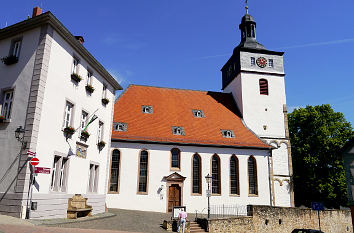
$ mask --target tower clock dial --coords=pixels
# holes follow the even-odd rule
[[[262,68],[266,67],[267,63],[267,59],[263,57],[259,57],[256,61],[257,65],[261,68]]]

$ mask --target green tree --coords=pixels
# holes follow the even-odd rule
[[[336,208],[347,205],[347,195],[345,177],[341,149],[348,140],[354,136],[354,132],[350,123],[346,121],[343,114],[339,112],[335,112],[329,104],[318,106],[308,106],[304,108],[295,109],[293,112],[288,114],[289,130],[291,143],[294,178],[293,176],[294,185],[295,201],[296,206],[304,205],[309,207],[313,201],[322,201],[327,208]]]

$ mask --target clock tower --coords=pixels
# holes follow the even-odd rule
[[[268,50],[256,40],[256,23],[253,17],[248,14],[248,8],[246,5],[246,13],[242,18],[239,28],[241,32],[241,41],[239,45],[233,49],[233,53],[222,69],[222,86],[223,92],[232,94],[239,109],[245,125],[253,131],[260,138],[274,147],[270,160],[271,164],[271,182],[273,197],[272,201],[274,206],[294,206],[293,191],[291,187],[292,168],[290,144],[288,129],[284,75],[283,52],[280,52]]]

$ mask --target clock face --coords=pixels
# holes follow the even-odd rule
[[[257,65],[262,68],[266,67],[267,63],[267,62],[266,58],[262,57],[259,57],[256,61]]]

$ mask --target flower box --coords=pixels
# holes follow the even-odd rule
[[[18,57],[14,56],[15,55],[12,55],[5,57],[0,60],[6,65],[10,65],[14,64],[18,62]]]
[[[81,134],[81,138],[85,139],[89,138],[90,134],[85,130],[86,131],[82,131]]]
[[[0,116],[0,123],[2,123],[6,120],[5,119],[1,114]]]
[[[73,135],[75,133],[75,129],[73,127],[69,126],[67,127],[63,129],[65,130],[63,130],[66,135],[69,136]]]
[[[109,99],[107,98],[103,98],[102,101],[103,104],[105,105],[109,103]]]
[[[99,141],[97,145],[101,150],[104,146],[105,148],[106,143],[103,141],[100,141],[100,143]]]
[[[93,86],[88,84],[89,85],[86,85],[85,89],[87,89],[85,90],[91,94],[93,93],[95,89],[94,88]]]
[[[79,82],[82,80],[81,76],[75,73],[71,74],[71,79],[78,83]]]

